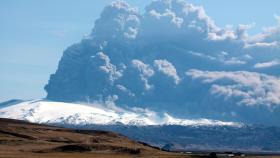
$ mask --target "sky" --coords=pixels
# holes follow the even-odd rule
[[[77,0],[62,0],[58,1],[54,0],[43,1],[31,0],[22,1],[18,0],[1,0],[0,3],[0,102],[14,98],[23,99],[32,99],[43,98],[46,94],[43,88],[48,81],[50,74],[55,72],[58,63],[64,50],[72,44],[78,42],[87,34],[89,34],[94,26],[94,22],[99,16],[102,10],[112,0],[85,0],[81,1]],[[259,1],[245,0],[188,0],[192,3],[203,6],[206,12],[215,22],[218,26],[223,27],[227,25],[237,26],[239,24],[253,24],[256,26],[249,31],[251,35],[259,32],[265,27],[275,25],[276,22],[274,18],[275,15],[280,15],[280,2],[276,0]],[[127,0],[128,3],[139,8],[142,13],[145,5],[151,2],[148,0]]]

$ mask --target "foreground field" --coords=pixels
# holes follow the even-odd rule
[[[59,152],[49,153],[42,153],[22,152],[18,152],[14,153],[10,152],[5,152],[1,151],[1,153],[0,158],[133,158],[137,157],[158,158],[187,158],[191,156],[181,155],[168,153],[164,153],[146,154],[141,154],[137,155],[125,154],[108,152],[107,154],[106,152],[96,153],[92,152],[88,153],[63,153]]]
[[[5,119],[0,119],[0,158],[16,158],[49,157],[56,158],[65,157],[69,158],[80,157],[113,157],[148,157],[186,157],[181,154],[165,152],[140,142],[133,141],[124,136],[115,133],[109,132],[89,130],[74,130],[28,123],[20,121]]]
[[[101,158],[131,158],[135,157],[164,158],[196,158],[209,157],[209,154],[204,154],[195,155],[180,153],[166,152],[159,149],[140,142],[133,141],[124,136],[115,133],[102,131],[90,130],[75,130],[29,123],[21,121],[5,119],[0,119],[0,158],[92,158],[96,157]],[[245,156],[248,157],[262,158],[266,156]],[[229,157],[229,155],[218,155],[218,157]],[[276,156],[267,156],[265,157],[280,158]]]

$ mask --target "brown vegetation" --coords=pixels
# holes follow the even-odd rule
[[[0,119],[0,158],[92,158],[96,157],[101,158],[130,158],[134,157],[157,158],[199,158],[212,157],[207,154],[186,154],[167,152],[161,151],[159,148],[153,147],[145,143],[133,141],[122,135],[110,132],[91,130],[75,130],[43,125],[34,124],[21,121],[6,119]],[[265,156],[248,156],[253,157],[264,158]],[[276,156],[266,156],[268,157],[280,158]],[[221,157],[229,157],[225,155]]]
[[[76,157],[145,157],[182,157],[182,154],[164,152],[140,142],[133,141],[122,135],[111,132],[88,130],[75,130],[49,126],[28,123],[23,121],[4,119],[0,119],[0,158],[22,158],[49,157],[56,158],[65,157],[69,158]]]

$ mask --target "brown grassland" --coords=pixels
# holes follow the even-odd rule
[[[146,144],[131,140],[122,135],[111,132],[88,130],[75,130],[43,125],[33,124],[21,121],[5,119],[0,119],[0,158],[92,158],[96,157],[101,158],[131,158],[135,157],[156,158],[177,158],[200,157],[208,157],[205,155],[191,155],[180,153],[168,152],[162,151],[157,148],[152,147]],[[276,157],[268,156],[272,158],[280,158],[276,156]],[[250,156],[254,158],[258,156]]]

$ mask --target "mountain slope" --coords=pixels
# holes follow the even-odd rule
[[[236,127],[242,126],[242,124],[231,122],[226,122],[214,120],[202,119],[193,120],[187,119],[181,119],[175,118],[165,113],[161,115],[149,110],[145,109],[136,108],[132,109],[124,109],[114,106],[101,105],[97,103],[89,105],[84,104],[80,104],[57,102],[46,101],[38,100],[28,101],[0,108],[0,117],[4,118],[8,118],[22,120],[26,120],[30,122],[41,123],[55,124],[76,125],[92,125],[96,124],[101,125],[114,125],[118,124],[129,125],[145,126],[150,125],[175,125],[190,126],[188,125],[197,126],[238,126]]]
[[[55,158],[68,157],[66,158],[77,157],[133,157],[137,155],[144,157],[148,155],[158,157],[167,157],[171,156],[174,157],[181,156],[178,154],[167,153],[141,143],[136,142],[129,139],[124,136],[115,133],[109,132],[89,130],[75,130],[59,128],[57,127],[34,124],[21,121],[6,119],[0,119],[0,157],[11,158],[50,157]]]
[[[161,115],[155,112],[146,109],[134,108],[126,109],[120,108],[114,105],[103,105],[96,103],[91,105],[74,103],[53,102],[41,100],[32,100],[8,105],[0,108],[0,118],[9,118],[21,120],[25,120],[30,122],[43,124],[56,125],[62,127],[90,130],[100,130],[111,131],[123,134],[134,140],[146,142],[155,146],[162,147],[166,144],[174,143],[182,149],[187,150],[233,150],[256,151],[279,151],[280,145],[280,128],[275,127],[252,125],[248,125],[240,123],[219,121],[215,120],[203,119],[192,120],[175,118],[165,113]]]

